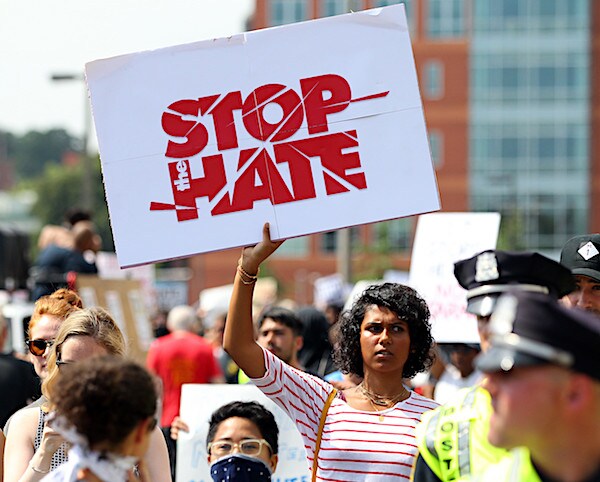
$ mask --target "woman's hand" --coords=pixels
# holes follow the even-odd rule
[[[62,444],[66,442],[64,438],[46,423],[43,430],[42,437],[40,445],[40,452],[45,453],[48,457],[52,457]]]
[[[272,241],[270,237],[270,228],[269,223],[265,223],[263,227],[263,239],[257,245],[246,247],[242,250],[242,254],[240,258],[239,263],[243,270],[250,275],[256,275],[259,267],[284,241]]]

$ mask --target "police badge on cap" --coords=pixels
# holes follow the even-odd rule
[[[600,281],[600,234],[587,234],[574,237],[567,241],[562,250],[560,260],[562,264],[571,270],[572,274],[587,276],[597,281]]]
[[[579,309],[568,309],[550,297],[530,292],[515,292],[502,295],[490,320],[491,346],[487,352],[478,356],[475,366],[484,372],[508,371],[518,367],[552,364],[585,374],[600,381],[600,359],[597,355],[600,344],[600,323],[597,316]]]
[[[481,316],[488,316],[492,313],[497,299],[502,293],[512,290],[535,292],[549,295],[557,299],[562,297],[574,290],[575,285],[570,271],[559,263],[538,253],[530,252],[508,252],[496,250],[488,250],[480,253],[471,258],[455,263],[454,274],[460,285],[467,290],[467,312]]]

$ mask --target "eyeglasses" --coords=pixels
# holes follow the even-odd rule
[[[36,340],[26,340],[26,344],[31,354],[38,356],[42,356],[46,350],[46,349],[50,347],[54,344],[54,340],[34,339]]]
[[[238,443],[234,443],[229,441],[218,441],[209,443],[207,447],[207,452],[218,457],[229,455],[237,446],[241,453],[250,456],[257,456],[261,451],[263,445],[266,445],[272,453],[272,449],[269,443],[263,439],[245,439]]]

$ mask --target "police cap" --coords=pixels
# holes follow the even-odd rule
[[[482,316],[489,316],[493,311],[497,298],[504,292],[511,290],[517,290],[544,293],[555,298],[561,298],[575,289],[575,284],[570,271],[559,263],[538,253],[532,252],[509,252],[497,250],[486,250],[470,258],[455,263],[454,274],[460,285],[467,290],[467,312]]]
[[[600,343],[600,319],[597,315],[578,309],[568,309],[549,297],[538,293],[522,292],[515,292],[501,295],[490,321],[491,341],[490,349],[476,358],[476,366],[483,372],[509,371],[515,367],[555,364],[574,371],[583,373],[600,381],[600,359],[597,354]]]
[[[600,234],[588,234],[574,237],[567,241],[562,250],[560,260],[563,265],[569,268],[574,275],[584,275],[592,278],[597,281],[600,281]]]

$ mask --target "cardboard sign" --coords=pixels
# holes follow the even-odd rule
[[[127,342],[129,356],[144,364],[147,351],[154,338],[151,323],[143,299],[140,280],[114,279],[102,279],[96,276],[88,275],[78,275],[76,281],[76,287],[85,307],[99,306],[107,310],[111,315],[121,330]]]
[[[211,482],[211,478],[207,461],[206,438],[208,431],[208,420],[214,410],[232,401],[257,401],[274,414],[279,430],[279,460],[277,468],[272,477],[273,482],[310,482],[308,463],[301,436],[293,422],[285,412],[278,407],[253,385],[230,385],[186,384],[182,388],[180,415],[190,428],[190,433],[181,432],[177,444],[177,465],[176,482]]]
[[[409,284],[421,294],[427,302],[431,311],[432,333],[436,343],[479,343],[476,320],[473,315],[466,313],[466,291],[459,285],[454,276],[454,262],[474,256],[483,250],[495,248],[500,224],[500,213],[435,213],[419,217],[412,254],[409,280]]]
[[[434,170],[432,166],[404,6],[398,5],[241,34],[235,36],[95,61],[86,65],[86,76],[91,97],[111,221],[119,264],[124,267],[255,243],[261,239],[263,222],[270,222],[272,239],[281,239],[438,210],[439,200]]]

